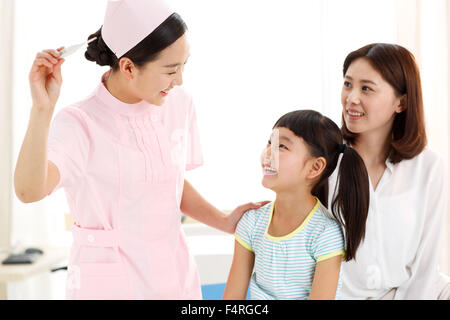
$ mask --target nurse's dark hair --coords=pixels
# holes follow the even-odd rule
[[[88,40],[96,37],[98,38],[89,43],[85,55],[87,60],[96,62],[99,66],[110,66],[113,70],[117,70],[119,67],[119,62],[121,58],[126,57],[130,59],[134,64],[140,67],[158,58],[160,52],[172,44],[178,39],[186,33],[187,27],[179,14],[173,13],[151,33],[134,47],[132,48],[122,56],[117,58],[104,41],[101,35],[101,28],[96,32],[88,37]]]
[[[362,58],[368,61],[373,68],[378,71],[381,75],[394,89],[397,96],[403,98],[405,110],[395,115],[390,137],[390,147],[388,157],[389,161],[395,164],[403,160],[412,158],[421,153],[427,144],[420,73],[414,55],[405,48],[399,45],[383,43],[374,43],[365,46],[348,54],[343,65],[343,76],[345,77],[350,66],[356,59]],[[342,125],[341,129],[345,140],[351,143],[355,141],[357,134],[350,131],[346,126],[344,117],[342,114]]]
[[[343,143],[343,137],[340,129],[332,120],[313,110],[298,110],[283,115],[276,123],[274,128],[287,128],[306,143],[310,156],[315,158],[322,157],[326,160],[326,166],[318,179],[312,187],[311,193],[318,198],[323,205],[328,208],[328,196],[329,190],[328,179],[335,170],[341,153],[342,155],[337,175],[336,190],[333,190],[333,199],[330,210],[335,219],[340,223],[344,230],[346,251],[345,260],[349,261],[355,258],[357,249],[364,238],[369,205],[369,185],[368,174],[363,160],[353,148]]]

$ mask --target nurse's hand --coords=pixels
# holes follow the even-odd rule
[[[29,80],[33,104],[33,106],[41,110],[50,111],[52,112],[55,106],[60,93],[60,89],[62,84],[61,65],[66,60],[58,58],[60,54],[59,52],[65,47],[61,47],[56,50],[52,49],[42,51],[37,54],[29,74]]]
[[[233,234],[235,231],[237,224],[241,218],[244,213],[249,210],[256,209],[257,209],[271,202],[272,201],[264,201],[260,202],[254,203],[249,203],[239,206],[234,210],[226,217],[227,221],[226,223],[228,228],[228,232]]]

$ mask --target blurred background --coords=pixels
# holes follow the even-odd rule
[[[449,163],[450,4],[450,0],[271,0],[171,0],[172,4],[188,25],[191,56],[185,68],[184,85],[194,97],[205,164],[200,168],[188,173],[187,178],[208,201],[225,211],[251,201],[274,200],[274,193],[262,187],[259,158],[276,120],[286,112],[305,108],[318,110],[340,124],[341,107],[342,67],[344,59],[349,52],[373,42],[397,43],[407,48],[415,55],[421,71],[429,146],[439,153]],[[81,43],[102,26],[107,0],[0,0],[0,155],[0,241],[0,254],[28,247],[46,247],[68,248],[72,240],[67,224],[71,221],[63,190],[37,203],[23,204],[15,196],[12,183],[15,164],[27,128],[31,101],[28,82],[28,74],[37,51]],[[22,278],[2,277],[0,270],[0,297],[11,299],[64,299],[65,272],[33,272]],[[84,49],[67,58],[63,66],[63,86],[55,112],[72,103],[83,99],[93,91],[106,69],[84,59]],[[443,271],[450,275],[450,218],[447,212],[440,264]],[[221,279],[211,279],[210,283],[225,282],[234,239],[218,234],[224,241],[223,255],[229,258],[222,263]],[[211,250],[204,241],[191,241],[192,246],[206,259]],[[201,272],[202,282],[206,285],[211,269],[207,261]]]

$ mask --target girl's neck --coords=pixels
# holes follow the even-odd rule
[[[288,219],[293,218],[303,218],[307,216],[309,212],[313,209],[317,202],[316,198],[309,192],[298,192],[294,193],[286,192],[277,192],[275,203],[274,212],[277,216]]]

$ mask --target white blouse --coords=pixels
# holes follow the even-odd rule
[[[386,168],[374,192],[370,181],[370,204],[365,237],[356,254],[356,259],[342,263],[342,288],[341,295],[343,299],[379,299],[392,289],[397,288],[394,299],[437,299],[436,282],[438,274],[438,264],[444,219],[447,212],[447,169],[439,155],[426,147],[422,153],[412,159],[395,164],[386,161]],[[335,171],[329,179],[329,208],[331,208],[332,191],[335,186],[340,161]]]

